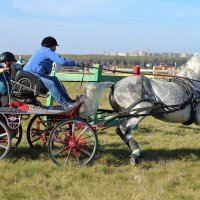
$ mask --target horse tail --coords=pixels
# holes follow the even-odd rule
[[[115,85],[114,83],[111,87],[111,90],[109,96],[109,101],[111,106],[113,110],[117,112],[122,111],[122,107],[117,103],[114,97],[114,93]]]

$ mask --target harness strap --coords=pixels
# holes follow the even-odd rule
[[[171,113],[182,110],[186,108],[186,106],[191,105],[191,112],[189,120],[182,124],[187,125],[193,124],[196,119],[196,104],[198,101],[195,97],[195,95],[192,88],[194,88],[192,81],[188,79],[180,78],[170,80],[180,85],[186,93],[188,96],[188,100],[182,103],[183,104],[173,105],[167,105],[162,102],[157,96],[154,92],[150,85],[150,92],[152,96],[152,98],[147,98],[143,97],[139,100],[130,105],[127,109],[123,108],[117,103],[113,97],[113,92],[115,85],[114,83],[111,88],[110,98],[110,102],[112,106],[113,109],[117,111],[121,118],[122,117],[136,117],[152,115],[164,114]],[[157,109],[165,109],[161,112],[157,112],[151,111],[151,107],[145,107],[140,109],[138,108],[134,109],[134,107],[138,104],[144,101],[154,103],[159,105],[154,105],[154,111],[157,107]],[[149,109],[151,113],[146,114],[140,113]],[[134,110],[134,115],[130,114],[130,112],[133,112]],[[142,84],[143,89],[145,89],[143,83]],[[142,81],[143,82],[143,78]]]
[[[190,79],[179,78],[175,78],[174,80],[173,78],[173,81],[182,87],[185,91],[188,96],[188,101],[192,103],[190,103],[191,107],[191,112],[189,120],[181,124],[186,125],[190,125],[195,122],[196,118],[196,103],[195,96],[193,92],[193,85]]]
[[[84,78],[85,72],[84,74],[85,68],[85,67],[82,63],[81,68],[82,66],[82,78],[80,86],[80,90],[82,87]]]

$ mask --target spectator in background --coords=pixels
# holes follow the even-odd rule
[[[26,60],[21,57],[23,56],[19,56],[18,61],[17,59],[16,65],[18,65],[22,68],[25,66],[26,62]]]

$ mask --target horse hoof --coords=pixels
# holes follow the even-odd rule
[[[129,160],[131,164],[131,165],[135,166],[139,161],[139,157],[133,154],[132,154],[129,159]]]

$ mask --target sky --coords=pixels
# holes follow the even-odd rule
[[[92,54],[108,52],[132,52],[140,50],[151,52],[160,52],[193,53],[200,51],[200,0],[104,0],[11,0],[0,0],[0,52],[10,51],[16,54],[29,55],[39,48],[43,38],[47,36],[51,36],[55,37],[59,45],[56,52],[64,54]]]

